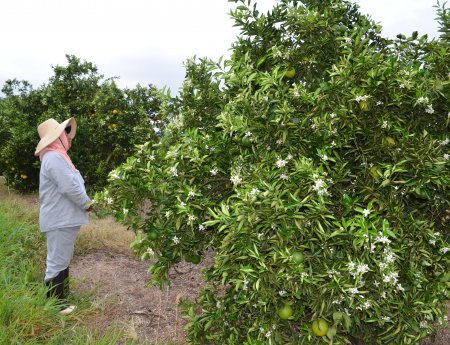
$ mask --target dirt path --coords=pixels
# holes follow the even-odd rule
[[[157,286],[145,287],[149,280],[148,267],[150,263],[137,261],[130,254],[116,253],[105,250],[97,250],[85,255],[75,257],[71,265],[71,274],[75,281],[75,290],[84,293],[89,292],[94,293],[96,306],[101,311],[95,321],[97,329],[104,330],[109,326],[116,324],[125,330],[125,336],[141,342],[160,344],[186,344],[183,326],[185,322],[181,317],[178,303],[180,299],[194,299],[199,291],[202,284],[201,275],[199,271],[204,265],[179,265],[179,273],[174,270],[170,271],[171,286],[162,290]]]

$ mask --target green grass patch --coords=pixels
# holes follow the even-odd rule
[[[15,203],[7,200],[0,202],[0,345],[7,345],[22,344],[26,345],[37,344],[96,344],[100,345],[117,344],[123,333],[115,329],[108,330],[107,334],[100,334],[83,323],[82,319],[89,315],[91,306],[90,297],[75,295],[71,297],[78,307],[77,312],[69,316],[61,316],[57,313],[58,307],[56,299],[46,299],[46,289],[43,283],[44,262],[46,253],[44,236],[39,230],[33,215],[27,215],[27,210]]]

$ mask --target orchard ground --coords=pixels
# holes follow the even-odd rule
[[[199,265],[181,264],[170,272],[171,286],[163,289],[156,286],[146,286],[149,280],[148,267],[150,262],[143,262],[135,258],[129,247],[134,237],[133,233],[127,230],[108,217],[100,218],[93,214],[88,225],[83,227],[77,240],[74,259],[71,265],[72,289],[77,294],[90,296],[92,314],[82,321],[96,331],[104,332],[112,326],[124,331],[124,339],[133,339],[137,344],[178,345],[185,344],[183,327],[185,322],[182,317],[178,302],[184,299],[194,299],[204,283],[200,270],[209,262],[211,255]],[[38,218],[38,196],[34,194],[18,194],[6,188],[0,178],[0,199],[21,204]],[[420,345],[450,345],[450,329],[446,328],[438,334],[423,341]],[[450,319],[450,307],[448,314]]]

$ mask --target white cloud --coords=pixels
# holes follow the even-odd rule
[[[216,59],[222,55],[229,56],[229,48],[238,32],[229,16],[230,8],[234,5],[224,0],[40,0],[15,0],[0,2],[0,32],[2,32],[0,62],[0,86],[7,79],[17,78],[30,81],[35,87],[47,82],[52,73],[51,65],[66,64],[65,54],[72,54],[97,65],[100,73],[106,77],[119,76],[118,85],[132,87],[139,83],[143,85],[151,83],[161,87],[167,84],[175,94],[184,79],[183,61],[194,55]],[[369,13],[376,22],[382,22],[385,34],[394,37],[399,31],[408,34],[415,30],[433,35],[436,31],[434,0],[357,0],[363,13]],[[259,11],[266,12],[275,4],[277,0],[257,0]]]
[[[420,35],[428,34],[429,38],[438,37],[437,28],[438,26],[435,20],[436,14],[436,10],[433,6],[436,4],[436,0],[357,0],[355,1],[360,7],[360,12],[364,14],[368,14],[374,21],[381,24],[383,28],[383,34],[393,38],[398,34],[402,33],[408,36],[414,31],[418,31]]]

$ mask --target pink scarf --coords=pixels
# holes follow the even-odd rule
[[[41,162],[46,152],[52,151],[56,152],[64,158],[72,169],[72,170],[77,171],[77,170],[71,160],[67,153],[67,151],[70,147],[69,141],[65,132],[63,131],[59,138],[54,141],[46,147],[39,153],[39,157]]]

